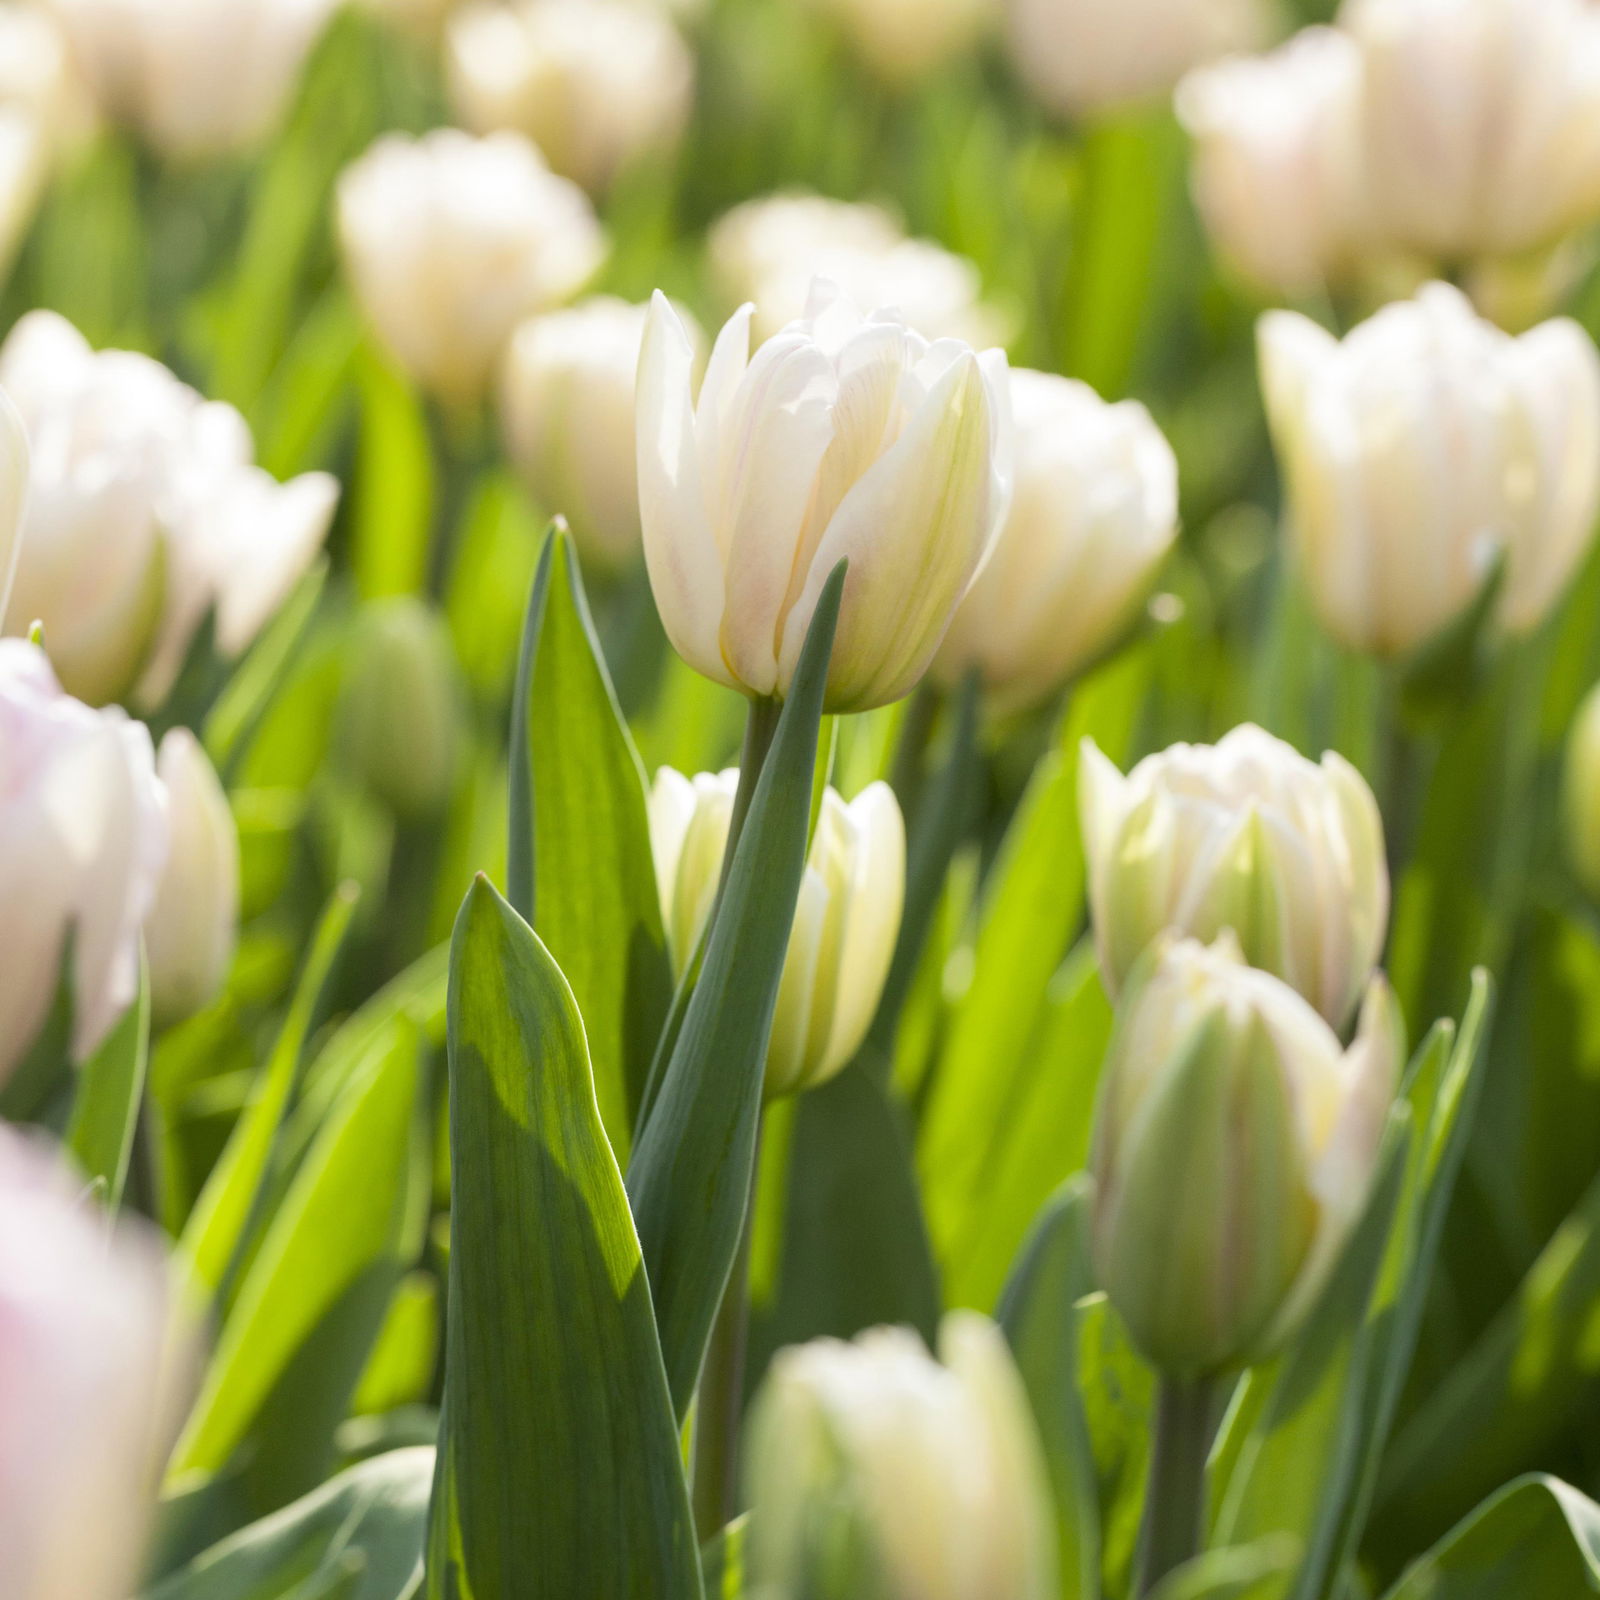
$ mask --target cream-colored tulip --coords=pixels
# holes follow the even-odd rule
[[[900,699],[918,682],[999,532],[1010,496],[1010,426],[1004,355],[948,340],[929,343],[886,312],[866,318],[826,283],[818,285],[809,315],[749,354],[750,307],[736,314],[719,335],[696,403],[692,390],[693,344],[671,305],[658,292],[647,327],[639,372],[638,465],[644,547],[654,593],[668,636],[691,667],[756,699],[786,696],[822,588],[841,559],[850,561],[825,696],[830,711],[864,710]]]
[[[143,928],[153,1011],[160,1025],[182,1020],[205,1008],[220,992],[229,972],[237,940],[240,864],[237,829],[221,782],[200,744],[186,728],[175,728],[164,736],[157,756],[157,774],[166,791],[170,844],[167,860]]]
[[[1324,1019],[1278,978],[1246,966],[1227,938],[1212,946],[1168,937],[1141,960],[1121,1004],[1101,1084],[1091,1162],[1095,1183],[1091,1239],[1098,1278],[1141,1351],[1161,1372],[1182,1377],[1213,1375],[1258,1362],[1292,1336],[1315,1301],[1366,1201],[1404,1051],[1403,1025],[1382,975],[1371,979],[1355,1040],[1347,1051]]]
[[[306,59],[334,8],[335,0],[45,0],[70,37],[77,60],[99,106],[107,116],[131,126],[167,157],[197,159],[239,153],[260,144],[281,120],[298,83]]]
[[[1348,0],[1340,19],[1360,45],[1365,65],[1364,118],[1368,180],[1378,221],[1397,241],[1432,256],[1453,260],[1481,254],[1512,254],[1542,247],[1600,216],[1600,10],[1585,0]]]
[[[1177,109],[1194,142],[1193,185],[1196,200],[1218,250],[1239,274],[1270,292],[1293,296],[1322,291],[1356,266],[1370,238],[1360,131],[1362,67],[1359,49],[1348,35],[1332,28],[1308,28],[1269,56],[1233,58],[1195,71],[1179,87]]]
[[[847,805],[831,787],[825,791],[803,878],[779,992],[766,1064],[766,1094],[774,1098],[818,1085],[839,1072],[858,1051],[877,1007],[898,934],[904,894],[905,840],[900,810],[888,785],[875,782]],[[650,828],[669,947],[679,973],[691,959],[716,896],[738,780],[736,770],[688,779],[669,767],[660,770],[649,801]]]
[[[1082,748],[1079,798],[1092,913],[1102,972],[1113,994],[1158,935],[1170,930],[1208,941],[1231,928],[1251,964],[1277,975],[1304,996],[1336,1028],[1343,1027],[1380,959],[1390,899],[1382,820],[1372,791],[1354,767],[1332,752],[1317,765],[1254,725],[1237,727],[1213,747],[1177,744],[1142,761],[1124,777],[1090,740]]]
[[[463,121],[477,133],[513,130],[531,137],[555,171],[601,194],[621,171],[647,157],[675,150],[685,128],[694,92],[694,57],[668,16],[647,0],[520,0],[520,4],[479,3],[462,10],[449,22],[446,63],[453,100]]]
[[[725,305],[754,304],[753,337],[760,343],[805,315],[813,282],[819,276],[835,284],[858,305],[893,307],[909,326],[929,339],[956,338],[980,348],[1006,344],[1010,335],[1010,319],[981,300],[982,284],[974,264],[925,239],[909,239],[889,212],[874,204],[845,202],[805,193],[788,193],[745,202],[729,211],[711,228],[708,241],[711,270]]]
[[[1270,9],[1265,0],[1007,0],[1011,59],[1019,75],[1041,102],[1064,116],[1089,116],[1167,94],[1191,68],[1259,43],[1269,31]]]
[[[954,1311],[941,1324],[937,1362],[913,1330],[876,1327],[848,1343],[827,1339],[785,1349],[775,1358],[750,1416],[747,1478],[752,1509],[752,1570],[760,1594],[773,1600],[871,1596],[873,1600],[1049,1600],[1058,1593],[1048,1474],[1027,1394],[999,1328],[975,1312]]]
[[[829,15],[855,52],[878,77],[891,86],[902,87],[915,83],[948,63],[975,49],[997,13],[997,0],[811,0]]]
[[[528,316],[568,299],[596,271],[605,254],[604,236],[582,189],[551,172],[536,148],[523,136],[505,132],[479,139],[455,129],[440,129],[417,139],[395,134],[383,136],[339,181],[338,222],[346,269],[366,317],[400,365],[417,382],[451,403],[470,404],[482,394],[515,327]]]
[[[9,604],[20,547],[30,472],[28,440],[22,419],[4,389],[0,387],[0,623],[4,620]]]
[[[94,711],[63,693],[42,650],[25,640],[0,639],[0,927],[6,930],[0,965],[0,1084],[9,1078],[37,1040],[61,988],[61,969],[70,936],[70,990],[73,1006],[72,1054],[80,1061],[97,1047],[136,995],[140,931],[166,857],[168,841],[165,793],[157,780],[149,733],[118,710]]]
[[[1131,625],[1178,533],[1178,468],[1173,452],[1143,406],[1133,400],[1108,405],[1083,383],[1048,374],[1014,369],[1009,386],[1016,438],[1012,508],[992,557],[957,612],[935,662],[935,676],[952,686],[977,669],[994,710],[1003,712],[1033,705],[1116,642]]]
[[[1551,611],[1592,543],[1600,501],[1600,355],[1578,324],[1561,318],[1514,339],[1480,318],[1453,287],[1432,283],[1410,302],[1391,304],[1341,341],[1294,313],[1270,312],[1259,325],[1262,379],[1299,566],[1324,627],[1348,647],[1384,656],[1402,655],[1421,645],[1468,609],[1502,552],[1506,568],[1498,618],[1513,633],[1529,632]]]
[[[163,366],[142,354],[94,350],[67,321],[49,312],[24,316],[0,350],[0,383],[14,400],[32,444],[33,475],[11,602],[3,615],[6,631],[18,635],[42,620],[53,664],[70,693],[96,704],[131,696],[144,707],[158,706],[172,688],[202,621],[212,614],[217,652],[229,660],[243,653],[321,549],[335,509],[339,486],[328,473],[311,473],[281,485],[253,463],[253,442],[242,416],[230,406],[204,401]]]

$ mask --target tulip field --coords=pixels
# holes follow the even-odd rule
[[[0,0],[0,1600],[1579,1600],[1600,1595],[1600,8],[1593,0]]]

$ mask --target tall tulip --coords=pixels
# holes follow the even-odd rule
[[[841,559],[850,561],[825,699],[830,711],[863,710],[899,699],[918,682],[998,534],[1010,495],[1010,424],[1002,352],[977,353],[952,339],[930,344],[886,311],[867,318],[826,283],[819,284],[808,314],[749,355],[750,307],[734,315],[716,342],[697,403],[691,390],[692,343],[671,305],[657,293],[645,335],[639,373],[638,466],[645,554],[658,607],[675,649],[698,671],[757,700],[784,698],[823,585]]]

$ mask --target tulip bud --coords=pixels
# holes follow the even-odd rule
[[[264,141],[284,115],[308,55],[333,10],[334,0],[47,0],[66,30],[94,97],[105,115],[130,125],[163,154],[178,159],[210,158],[247,151]]]
[[[452,96],[464,123],[477,133],[512,130],[532,138],[554,170],[594,193],[602,193],[620,172],[649,154],[673,151],[681,139],[694,95],[694,57],[668,17],[645,0],[524,0],[518,7],[480,3],[462,10],[449,25],[447,59]]]
[[[1259,58],[1235,58],[1194,72],[1179,86],[1178,111],[1194,142],[1193,187],[1197,203],[1217,249],[1240,275],[1267,291],[1293,296],[1321,292],[1355,266],[1369,235],[1360,140],[1361,57],[1350,36],[1333,28],[1305,28],[1275,53]]]
[[[387,134],[344,173],[338,188],[338,223],[346,269],[366,317],[395,358],[413,379],[451,404],[470,404],[480,396],[514,328],[527,317],[569,298],[594,273],[606,253],[600,228],[583,190],[549,170],[536,147],[520,135],[502,132],[480,140],[454,129],[440,129],[416,139]]]
[[[1302,575],[1324,627],[1347,647],[1389,657],[1411,653],[1463,614],[1476,599],[1501,554],[1506,565],[1497,621],[1514,634],[1528,633],[1551,611],[1591,544],[1600,503],[1600,356],[1578,323],[1559,318],[1514,339],[1478,317],[1458,290],[1431,283],[1412,301],[1389,305],[1340,341],[1297,313],[1271,312],[1260,321],[1261,382],[1284,479],[1289,520]]]
[[[143,931],[154,1015],[160,1026],[180,1021],[200,1011],[219,994],[231,966],[237,937],[240,865],[237,830],[224,790],[201,745],[187,729],[175,728],[163,738],[157,760],[157,774],[166,790],[171,846]]]
[[[954,1311],[941,1324],[938,1362],[910,1329],[882,1327],[864,1333],[850,1343],[824,1338],[776,1355],[749,1422],[748,1476],[753,1513],[751,1562],[759,1593],[771,1600],[1046,1600],[1058,1593],[1046,1465],[1027,1396],[999,1328],[976,1312]]]
[[[711,270],[726,305],[754,302],[753,337],[761,343],[805,315],[815,277],[826,278],[858,305],[892,306],[908,326],[929,339],[955,338],[979,348],[1006,344],[1010,320],[980,301],[981,282],[974,264],[924,239],[907,239],[898,223],[880,207],[796,192],[749,201],[731,209],[711,229],[708,242]]]
[[[1117,641],[1134,620],[1177,533],[1178,485],[1176,457],[1143,406],[1134,401],[1105,404],[1086,385],[1057,376],[1014,369],[1009,392],[1016,433],[1013,504],[994,553],[958,611],[935,661],[935,675],[949,685],[978,669],[994,709],[1003,712],[1035,704]]]
[[[418,820],[442,811],[453,791],[460,754],[463,711],[459,672],[450,637],[441,619],[421,601],[407,595],[371,604],[359,621],[352,640],[341,705],[341,747],[352,768],[373,795],[404,820]]]
[[[905,880],[905,834],[899,807],[889,786],[875,782],[847,805],[831,787],[825,791],[805,869],[777,1001],[766,1066],[766,1092],[769,1099],[819,1085],[844,1068],[862,1044],[880,998],[899,931]],[[716,896],[737,785],[737,771],[686,778],[671,768],[661,769],[649,799],[650,829],[669,948],[680,976],[693,954]]]
[[[1269,9],[1264,0],[1007,0],[1010,52],[1015,69],[1042,104],[1065,116],[1091,115],[1167,94],[1192,67],[1256,44],[1268,31]]]
[[[94,711],[63,694],[41,649],[23,640],[0,639],[0,926],[6,930],[0,998],[0,1084],[8,1079],[33,1046],[55,1003],[70,935],[74,1056],[81,1060],[94,1050],[135,997],[138,977],[140,931],[168,851],[166,809],[147,730],[116,710]]]
[[[9,603],[19,549],[30,469],[27,437],[21,418],[4,390],[0,388],[0,623],[4,620]]]
[[[1230,939],[1205,947],[1195,941],[1166,938],[1143,958],[1121,1002],[1102,1081],[1094,1134],[1092,1247],[1099,1280],[1142,1353],[1165,1374],[1198,1378],[1257,1363],[1292,1335],[1319,1293],[1366,1200],[1403,1052],[1403,1030],[1393,998],[1381,975],[1371,980],[1355,1042],[1345,1051],[1327,1023],[1279,979],[1244,965]]]
[[[893,87],[907,87],[975,48],[992,20],[995,8],[992,0],[812,0],[830,15],[858,56],[883,81]]]
[[[1125,778],[1091,741],[1084,741],[1080,767],[1080,806],[1091,904],[1102,973],[1114,995],[1144,950],[1166,929],[1208,940],[1231,928],[1251,965],[1273,973],[1300,993],[1336,1028],[1343,1027],[1377,964],[1385,938],[1389,893],[1382,820],[1369,786],[1349,763],[1330,751],[1318,766],[1254,725],[1237,727],[1214,747],[1178,744],[1143,760]]]
[[[1579,882],[1591,899],[1600,900],[1600,684],[1583,699],[1567,740],[1563,792],[1566,853]]]
[[[129,351],[94,352],[72,325],[53,313],[33,312],[20,320],[0,350],[0,382],[14,401],[31,440],[34,468],[14,591],[3,624],[14,635],[42,620],[53,664],[70,693],[94,704],[127,697],[153,709],[167,696],[208,613],[213,617],[216,650],[227,660],[242,654],[315,558],[333,517],[339,486],[327,473],[311,473],[281,485],[253,464],[253,443],[246,423],[232,407],[204,400],[159,363]]]
[[[39,129],[46,147],[53,153],[83,142],[93,130],[94,114],[89,94],[62,28],[47,12],[23,3],[0,3],[0,107],[25,113]]]
[[[7,1600],[124,1600],[138,1584],[142,1546],[153,1514],[163,1457],[172,1443],[193,1368],[193,1335],[153,1230],[124,1222],[108,1238],[106,1220],[62,1163],[9,1128],[0,1127],[0,1393],[6,1397],[0,1416],[0,1564]]]
[[[1453,260],[1476,254],[1516,254],[1549,244],[1600,215],[1600,13],[1584,0],[1349,0],[1341,20],[1360,46],[1365,64],[1364,124],[1368,181],[1379,223],[1396,241],[1426,254]]]
[[[823,585],[842,559],[850,561],[825,696],[830,711],[863,710],[893,702],[916,686],[999,531],[1010,493],[1010,428],[1003,352],[979,355],[954,340],[930,344],[886,311],[865,320],[831,285],[819,282],[809,315],[749,355],[750,307],[736,314],[717,339],[696,406],[691,390],[692,344],[678,316],[658,292],[647,325],[639,372],[638,463],[644,548],[656,601],[669,639],[691,667],[754,698],[785,697]]]

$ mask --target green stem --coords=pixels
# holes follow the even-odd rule
[[[776,733],[782,706],[776,699],[751,700],[749,705],[739,768],[738,783],[731,816],[718,893],[719,902],[762,770]]]
[[[942,700],[941,693],[925,679],[918,687],[908,705],[898,735],[889,780],[908,825],[918,804],[926,777],[927,754]]]
[[[1164,1377],[1159,1384],[1153,1449],[1140,1542],[1138,1595],[1148,1597],[1168,1574],[1198,1554],[1203,1544],[1205,1505],[1205,1470],[1210,1441],[1214,1380],[1206,1378],[1186,1380]]]

